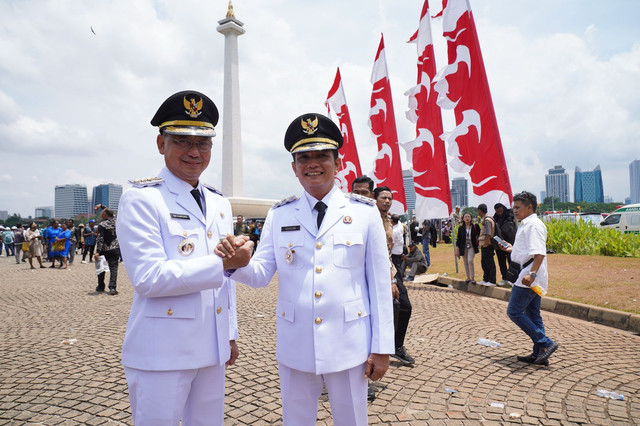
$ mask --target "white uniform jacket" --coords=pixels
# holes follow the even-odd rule
[[[237,338],[237,324],[234,280],[224,277],[222,259],[213,253],[218,241],[227,234],[233,233],[231,207],[226,199],[206,187],[201,189],[205,199],[206,219],[190,192],[194,188],[165,169],[159,175],[162,179],[136,185],[124,192],[120,200],[117,223],[117,234],[124,263],[134,289],[134,296],[122,349],[122,361],[125,366],[145,370],[170,370],[193,369],[226,363],[230,356],[229,340]]]
[[[291,368],[318,374],[342,371],[364,363],[370,353],[389,354],[394,353],[394,331],[389,258],[384,230],[378,208],[365,201],[356,199],[334,188],[331,193],[324,219],[319,230],[308,202],[304,196],[287,204],[274,206],[268,213],[257,250],[249,265],[234,272],[232,278],[253,287],[267,286],[277,269],[279,280],[279,294],[276,308],[277,326],[277,361]]]

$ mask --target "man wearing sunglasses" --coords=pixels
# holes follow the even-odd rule
[[[205,94],[194,91],[183,91],[170,96],[160,107],[150,123],[160,129],[156,141],[158,151],[164,158],[165,166],[157,177],[132,181],[133,186],[124,193],[120,201],[117,228],[123,260],[134,289],[133,300],[122,349],[122,359],[129,388],[132,415],[135,425],[178,425],[223,424],[225,366],[232,366],[239,353],[236,345],[237,329],[234,281],[224,277],[223,270],[240,266],[230,259],[223,260],[212,253],[219,240],[233,230],[230,204],[218,191],[200,181],[200,176],[210,162],[212,142],[219,114],[215,105]],[[251,247],[237,250],[244,264],[250,259]]]

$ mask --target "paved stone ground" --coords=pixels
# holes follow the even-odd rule
[[[549,335],[562,345],[547,369],[515,362],[515,354],[525,354],[530,346],[527,337],[506,318],[506,302],[443,288],[413,283],[409,288],[414,310],[405,347],[418,361],[413,369],[392,364],[386,377],[376,385],[379,397],[369,406],[370,424],[452,424],[499,424],[511,422],[529,424],[640,424],[640,337],[608,327],[543,312]],[[131,424],[126,383],[120,361],[120,348],[133,292],[122,265],[119,276],[119,296],[93,293],[97,281],[91,264],[77,265],[68,270],[28,269],[28,264],[17,265],[3,256],[0,265],[0,424],[61,424],[68,425]],[[226,425],[257,425],[282,424],[275,352],[275,318],[274,311],[277,283],[264,290],[255,290],[239,285],[238,294],[241,358],[228,372]],[[331,424],[330,407],[324,394],[320,400],[319,424]],[[625,401],[608,400],[595,395],[599,387],[624,393]],[[476,343],[481,336],[502,342],[501,349],[487,348]],[[510,413],[520,413],[520,419],[510,420]],[[73,345],[61,343],[67,339],[78,339]],[[490,406],[492,402],[504,404],[504,408]]]

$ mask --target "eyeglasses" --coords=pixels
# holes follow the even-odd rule
[[[212,142],[210,138],[202,140],[192,140],[185,138],[178,138],[172,136],[168,137],[180,150],[187,151],[191,150],[194,144],[200,152],[207,152],[211,151],[212,147]]]

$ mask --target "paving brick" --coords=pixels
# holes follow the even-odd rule
[[[418,362],[410,369],[393,362],[385,378],[374,384],[378,397],[369,406],[369,423],[401,425],[507,424],[509,411],[517,411],[523,414],[519,422],[526,424],[628,424],[638,421],[640,408],[635,395],[640,394],[640,373],[635,362],[640,348],[640,336],[545,311],[543,315],[548,334],[561,344],[548,369],[516,362],[515,355],[530,351],[531,341],[505,317],[508,290],[496,288],[476,289],[480,295],[423,284],[408,284],[413,313],[405,345]],[[123,267],[119,273],[119,297],[96,297],[91,294],[95,283],[92,265],[76,265],[63,276],[58,270],[29,270],[19,265],[5,263],[0,257],[0,276],[9,278],[0,293],[0,313],[4,319],[0,326],[0,424],[97,424],[132,425],[126,383],[120,360],[120,349],[132,296],[132,291]],[[275,319],[271,317],[277,295],[277,280],[265,289],[257,291],[238,284],[238,311],[241,357],[227,372],[225,425],[281,425],[281,404],[274,341]],[[320,399],[317,424],[332,424],[329,402],[325,393]],[[611,401],[594,395],[597,388],[615,389],[625,394],[625,401]],[[486,348],[476,343],[481,336],[502,342],[500,349]],[[71,337],[79,339],[75,346],[61,345],[61,341]],[[629,329],[640,323],[640,316],[629,316]],[[492,401],[504,402],[504,410],[490,407]],[[585,308],[572,306],[574,316],[580,316]],[[450,394],[444,388],[456,389],[458,393]]]

